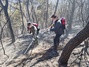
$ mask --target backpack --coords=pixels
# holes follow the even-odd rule
[[[30,27],[31,22],[28,22],[27,25],[27,29],[30,30],[29,25]],[[37,28],[38,28],[38,24],[36,23],[32,23],[32,25],[36,27]]]
[[[34,23],[32,24],[38,28],[38,24],[36,23]]]
[[[64,29],[66,29],[65,25],[66,21],[65,23],[65,18],[61,18],[61,22],[63,30]]]

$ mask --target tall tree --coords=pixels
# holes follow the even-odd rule
[[[57,9],[59,1],[60,0],[57,0],[55,8],[54,15],[56,14]]]
[[[23,19],[23,15],[21,3],[21,0],[19,0],[20,11],[22,20],[22,30],[21,34],[25,33],[24,32],[24,28],[25,28]]]
[[[11,22],[8,12],[8,0],[5,0],[5,6],[1,0],[0,1],[0,3],[5,15],[7,23],[8,23],[8,28],[9,28],[12,40],[12,43],[15,42],[15,38],[11,24]]]
[[[89,15],[89,0],[87,0],[87,11],[86,14],[88,18]]]
[[[71,0],[74,2],[69,1],[72,3],[72,8],[70,14],[68,27],[68,31],[70,31],[72,28],[73,19],[74,15],[75,7],[75,2],[76,4],[75,0]]]
[[[36,12],[33,5],[33,0],[30,0],[31,5],[31,9],[33,22],[39,23],[38,22]]]
[[[46,6],[47,4],[46,9],[46,20],[45,25],[47,28],[48,18],[48,4],[49,0],[46,0]]]
[[[26,3],[26,4],[27,16],[28,17],[27,22],[31,21],[29,10],[29,1],[31,0],[27,0]]]

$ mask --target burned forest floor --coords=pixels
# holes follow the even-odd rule
[[[74,37],[81,29],[81,27],[77,26],[75,27],[77,28],[73,28],[72,32],[71,30],[68,36],[63,40],[62,39],[65,35],[65,34],[61,36],[60,44],[59,45],[58,50],[59,56],[54,57],[54,56],[50,58],[46,58],[49,56],[45,55],[50,53],[51,52],[47,53],[47,50],[53,46],[53,39],[55,35],[53,32],[48,32],[42,33],[42,31],[40,32],[38,40],[38,44],[35,43],[35,46],[31,47],[27,53],[25,55],[24,52],[31,42],[32,40],[32,36],[29,34],[19,35],[16,37],[16,41],[13,43],[11,43],[11,39],[10,38],[6,38],[2,39],[2,43],[4,47],[5,51],[6,56],[5,54],[4,56],[4,53],[0,44],[0,67],[58,67],[58,60],[61,54],[64,47],[70,39]],[[75,49],[73,51],[70,57],[68,64],[69,67],[89,67],[89,47],[88,49],[89,45],[86,49],[85,47],[86,47],[84,44],[84,42],[82,43]],[[39,59],[44,59],[39,61],[38,61]]]

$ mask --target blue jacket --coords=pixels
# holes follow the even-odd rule
[[[57,20],[56,19],[54,26],[54,28],[51,28],[50,31],[54,31],[56,35],[57,34],[62,35],[64,33],[64,29],[62,28],[62,24]]]

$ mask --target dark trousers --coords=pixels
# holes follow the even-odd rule
[[[40,28],[37,28],[37,36],[39,34]]]
[[[57,50],[57,48],[59,44],[60,37],[61,35],[60,34],[56,34],[56,36],[54,38],[54,50],[58,51]]]

